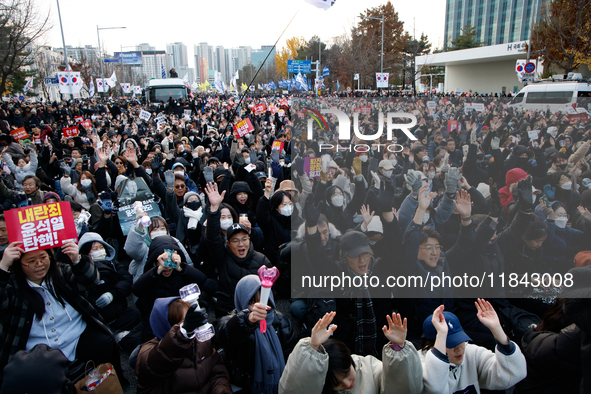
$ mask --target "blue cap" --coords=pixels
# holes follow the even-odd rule
[[[256,173],[256,175],[259,181],[261,178],[265,178],[265,179],[269,176],[264,172],[260,171]]]
[[[448,327],[448,332],[446,342],[446,348],[451,349],[466,341],[472,341],[472,339],[464,332],[459,320],[456,315],[450,312],[443,312],[444,317]],[[429,315],[425,320],[423,324],[423,330],[425,338],[430,339],[436,339],[437,331],[432,322],[432,315]]]

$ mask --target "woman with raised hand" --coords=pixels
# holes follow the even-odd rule
[[[410,341],[406,341],[407,321],[398,314],[387,315],[388,327],[384,326],[382,330],[389,341],[382,349],[382,361],[372,356],[353,355],[343,342],[330,338],[338,327],[331,324],[337,312],[330,312],[320,319],[313,328],[310,338],[304,338],[299,341],[289,358],[279,384],[279,394],[291,393],[298,394],[321,393],[325,394],[343,391],[354,394],[411,393],[421,393],[423,389],[423,376],[418,353]]]
[[[467,342],[472,340],[463,330],[458,318],[451,312],[443,312],[444,305],[439,306],[434,312],[432,316],[425,319],[423,326],[425,340],[431,340],[431,344],[424,347],[424,355],[423,374],[425,393],[454,393],[458,392],[473,393],[479,393],[481,389],[494,390],[504,390],[513,386],[526,377],[527,371],[525,358],[516,344],[510,340],[504,332],[496,312],[490,303],[482,299],[478,299],[475,304],[478,311],[477,316],[480,322],[491,331],[497,343],[496,349],[494,353],[487,349]]]

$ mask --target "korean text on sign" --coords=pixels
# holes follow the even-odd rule
[[[71,207],[69,202],[43,204],[14,209],[5,212],[9,242],[23,242],[22,248],[26,252],[57,247],[62,245],[64,241],[71,240],[77,241],[77,234]]]
[[[306,159],[305,157],[304,167],[304,171],[310,179],[311,178],[320,178],[321,176],[321,158],[311,158],[307,157]]]
[[[252,124],[248,118],[243,120],[234,126],[234,128],[239,137],[242,137],[249,134],[254,131],[254,128]]]

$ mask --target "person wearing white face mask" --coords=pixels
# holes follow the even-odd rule
[[[115,249],[104,241],[98,233],[87,232],[80,239],[78,245],[81,255],[87,255],[93,262],[99,272],[100,278],[99,285],[89,289],[87,298],[114,331],[119,331],[124,336],[124,332],[133,329],[141,320],[140,313],[136,308],[128,307],[126,297],[130,295],[133,281],[132,276],[117,262]],[[128,343],[131,337],[122,343],[128,348],[132,349],[140,343]]]
[[[125,251],[132,260],[129,266],[129,272],[133,277],[134,284],[143,274],[149,247],[152,241],[158,237],[162,236],[169,235],[169,230],[168,225],[162,217],[158,216],[151,217],[151,223],[146,230],[139,219],[146,214],[143,212],[136,213],[137,224],[129,232],[124,247]],[[186,249],[178,239],[173,237],[179,246],[185,256],[188,265],[194,265]]]
[[[574,229],[567,225],[569,217],[563,204],[558,201],[554,201],[548,206],[544,200],[540,200],[540,204],[543,215],[536,209],[536,215],[541,218],[545,216],[549,234],[544,243],[544,257],[554,272],[566,273],[573,265],[572,263],[576,254],[581,251],[586,250],[591,241],[591,224],[585,224],[585,230],[581,231]]]
[[[267,179],[265,186],[265,195],[259,199],[256,211],[256,218],[259,226],[265,235],[265,242],[263,252],[274,266],[279,262],[279,248],[282,244],[290,242],[291,238],[291,230],[292,226],[297,227],[301,221],[292,201],[292,195],[284,190],[277,190],[271,197],[272,187],[272,179]]]
[[[76,184],[72,184],[69,175],[65,175],[61,178],[60,183],[63,192],[70,196],[73,200],[81,205],[86,209],[90,209],[90,206],[96,202],[98,195],[95,178],[89,171],[83,171],[80,175],[79,182]]]

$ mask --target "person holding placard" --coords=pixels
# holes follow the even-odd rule
[[[20,350],[31,350],[36,344],[43,344],[61,350],[69,361],[77,360],[84,362],[92,360],[98,365],[105,362],[111,362],[117,370],[119,377],[123,377],[116,343],[112,333],[100,315],[84,297],[86,290],[98,285],[99,277],[96,267],[89,257],[80,255],[78,247],[73,241],[65,241],[61,249],[61,262],[57,261],[51,249],[37,250],[25,253],[21,242],[13,242],[5,250],[0,265],[0,308],[3,312],[0,317],[0,323],[3,328],[0,334],[0,340],[3,345],[0,351],[0,371],[8,362],[10,357]]]

